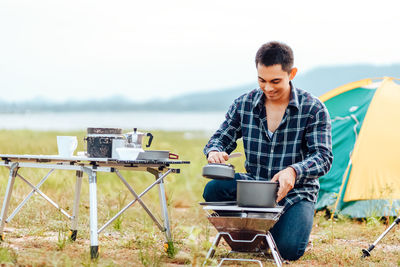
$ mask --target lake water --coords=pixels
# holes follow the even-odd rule
[[[183,131],[188,130],[212,132],[216,130],[224,119],[224,112],[206,112],[202,113],[198,112],[72,112],[64,113],[50,112],[48,113],[3,114],[0,114],[0,129],[23,129],[47,131],[50,130],[62,131],[77,130],[86,130],[87,127],[108,127],[128,129],[136,127],[142,130],[172,130]]]

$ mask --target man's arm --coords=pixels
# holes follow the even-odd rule
[[[327,173],[331,167],[333,159],[331,133],[331,124],[329,114],[325,106],[322,104],[322,108],[317,111],[313,118],[311,123],[307,126],[306,133],[306,144],[308,151],[307,156],[303,161],[293,164],[285,169],[275,174],[271,181],[279,181],[279,189],[277,195],[277,202],[284,198],[287,194],[294,186],[295,184],[301,184],[305,178],[317,178]]]
[[[312,121],[307,128],[305,138],[308,151],[307,156],[303,161],[290,165],[296,172],[296,183],[302,183],[303,179],[318,178],[329,171],[332,164],[333,158],[332,148],[331,125],[329,114],[325,106],[321,103],[323,107],[316,112]]]
[[[237,147],[236,140],[242,137],[241,128],[241,121],[239,111],[239,106],[240,104],[239,99],[236,99],[229,109],[225,116],[225,120],[224,121],[219,128],[210,139],[208,143],[204,149],[204,154],[208,157],[209,162],[222,163],[222,159],[227,160],[227,156]],[[222,152],[220,153],[213,153],[215,152]]]

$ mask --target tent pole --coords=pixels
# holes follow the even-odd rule
[[[343,176],[341,187],[339,192],[338,195],[333,211],[331,215],[331,220],[332,220],[335,213],[340,200],[340,196],[341,197],[345,182],[349,170],[351,165],[351,159],[350,159],[347,167],[345,172]]]
[[[392,228],[396,225],[400,223],[400,217],[397,217],[393,223],[392,223],[390,227],[383,232],[373,244],[372,243],[368,249],[362,249],[363,256],[362,254],[361,258],[364,258],[370,256],[370,252],[374,249],[377,244]]]

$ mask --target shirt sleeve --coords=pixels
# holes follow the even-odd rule
[[[241,119],[239,107],[240,105],[240,100],[236,99],[229,109],[225,116],[225,120],[214,134],[206,145],[204,149],[204,154],[207,156],[210,151],[216,151],[225,152],[229,154],[234,150],[237,146],[236,140],[242,137],[241,128]]]
[[[296,184],[300,184],[303,183],[304,179],[314,179],[324,175],[329,171],[332,164],[333,159],[332,146],[331,125],[330,117],[328,111],[325,106],[321,103],[321,107],[312,118],[306,129],[305,139],[307,150],[306,158],[302,161],[291,165],[297,173]]]

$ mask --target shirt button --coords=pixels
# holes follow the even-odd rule
[[[271,152],[274,152],[274,149],[272,149]]]

